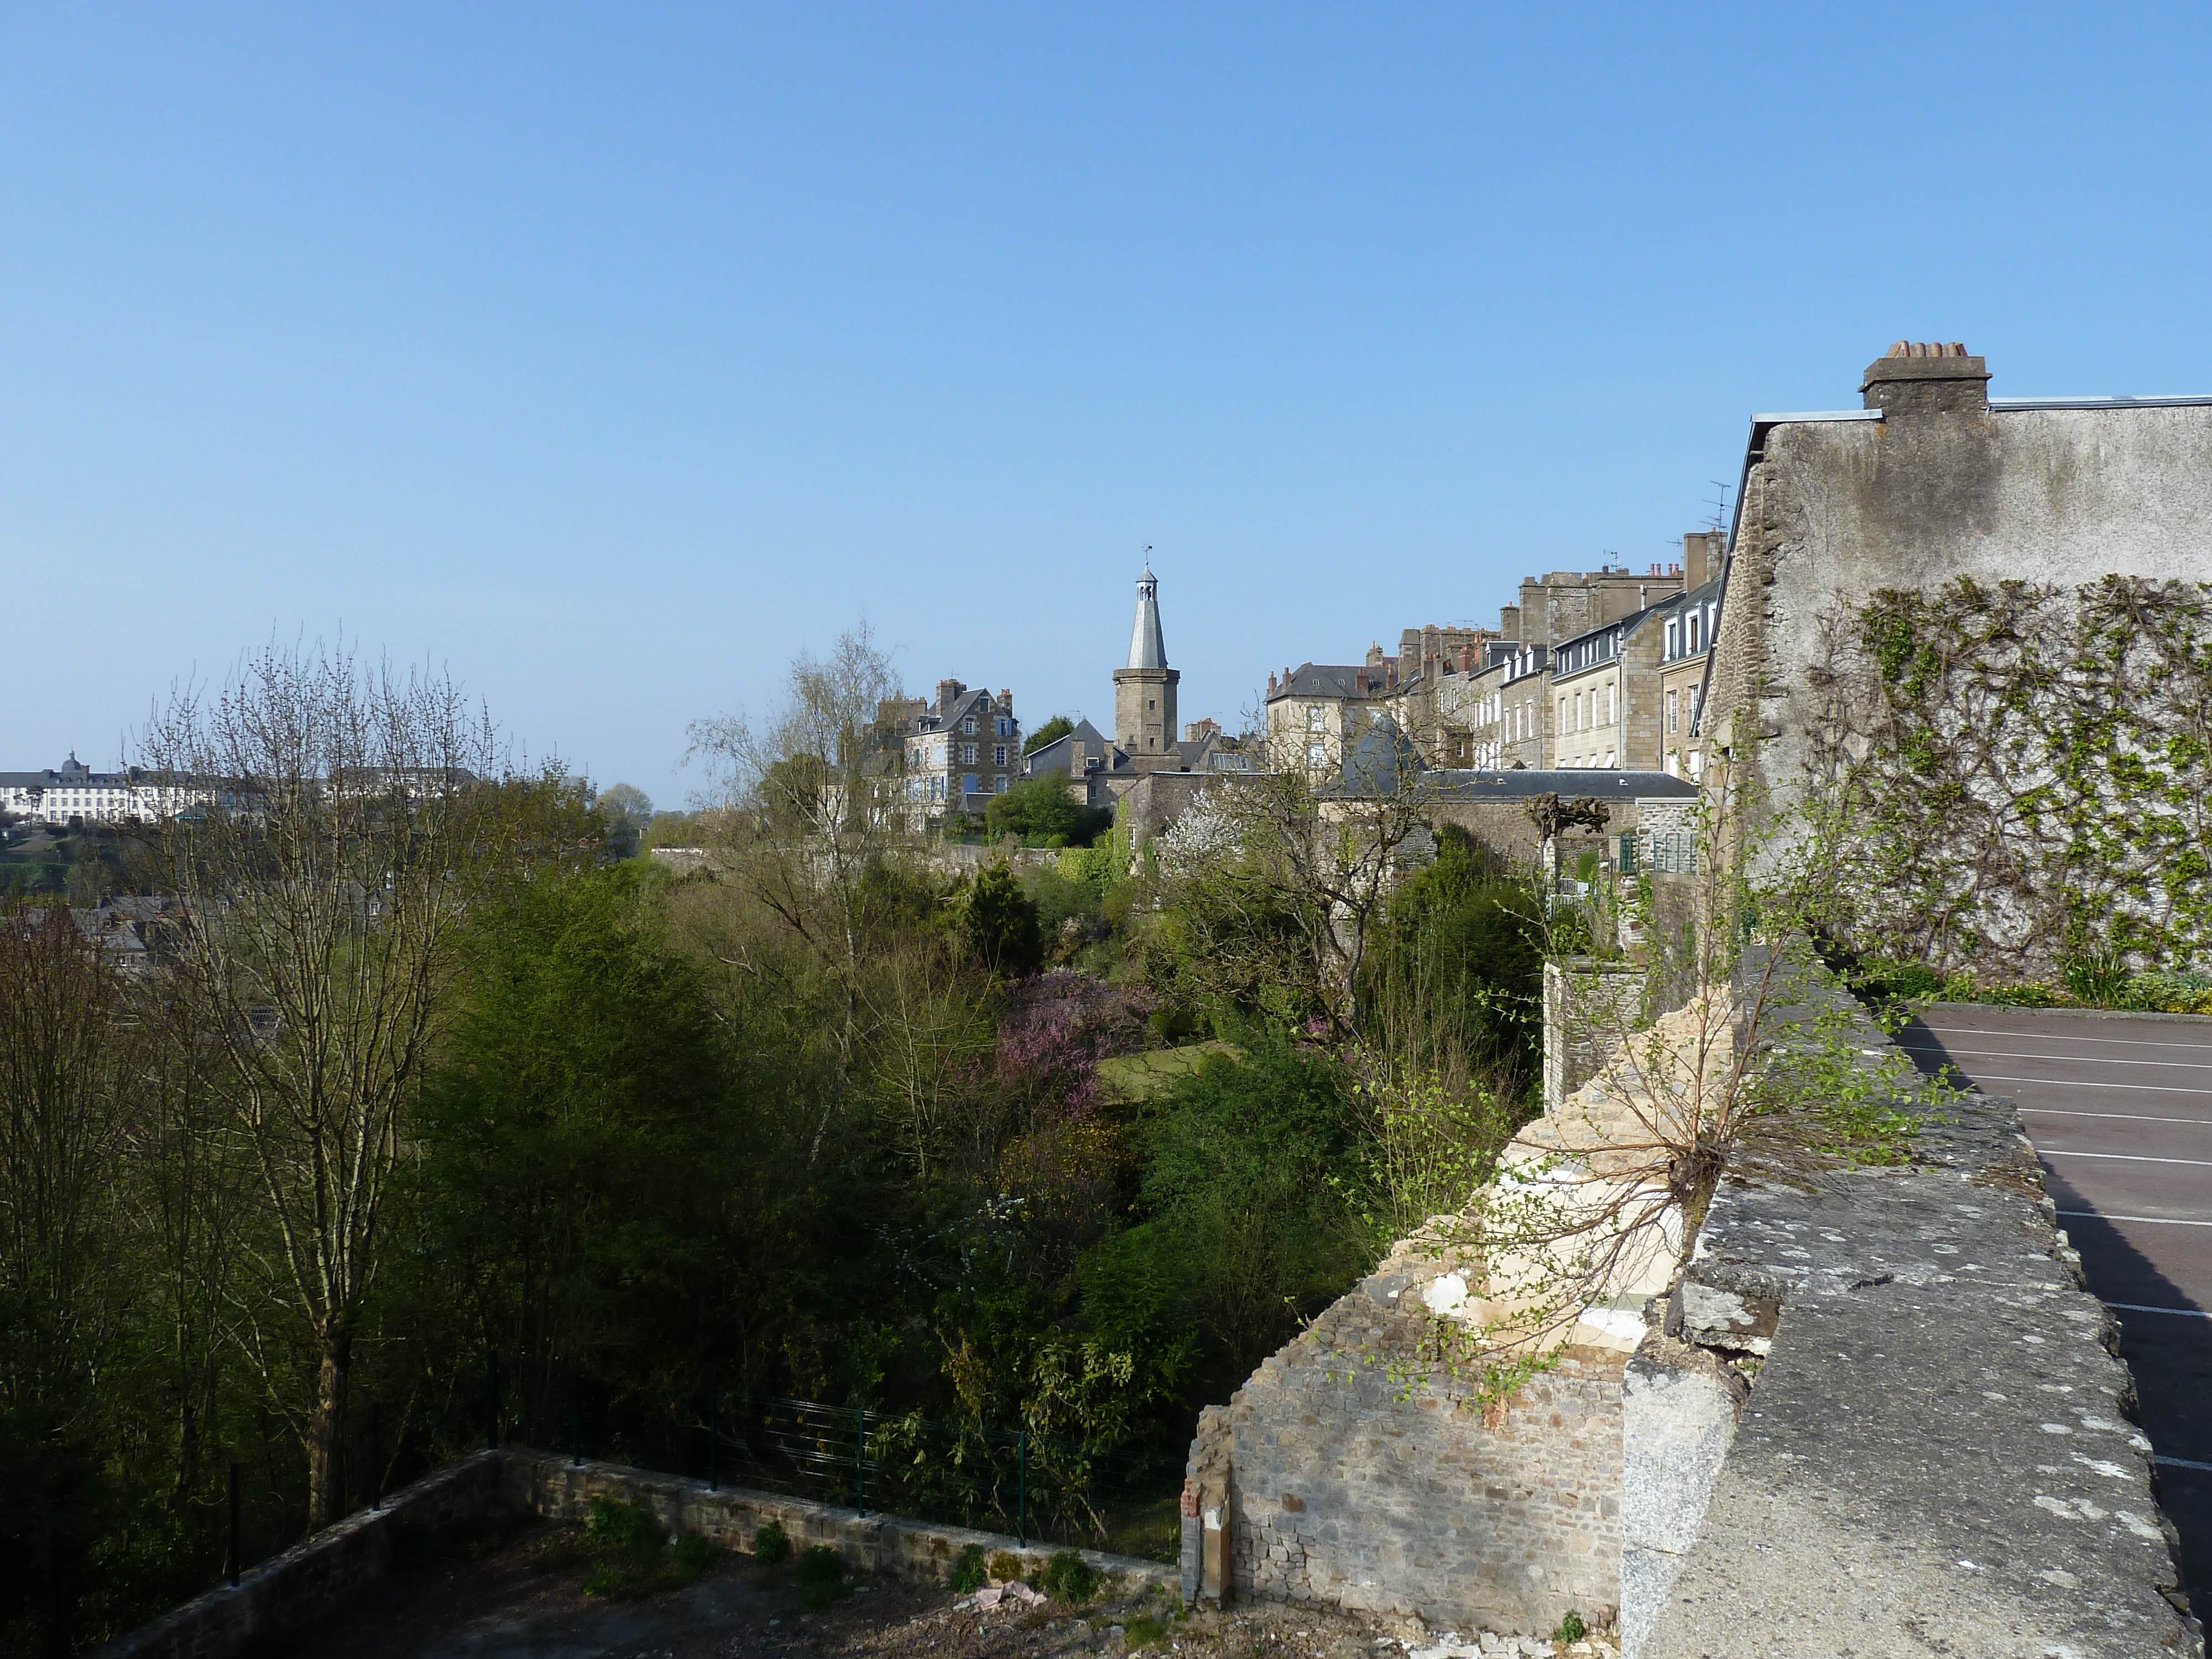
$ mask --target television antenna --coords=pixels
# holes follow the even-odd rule
[[[1717,532],[1724,528],[1729,511],[1729,499],[1731,488],[1724,480],[1708,481],[1718,492],[1717,499],[1709,500],[1704,504],[1711,510],[1710,528]]]

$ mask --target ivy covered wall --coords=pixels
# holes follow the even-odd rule
[[[1820,645],[1802,684],[1808,712],[1802,805],[1812,834],[1804,846],[1828,867],[1838,939],[1862,952],[2024,979],[2047,977],[2063,959],[2116,951],[2129,968],[2206,969],[2212,957],[2212,583],[2112,576],[2082,586],[1958,578],[1936,589],[1886,588],[1820,617]]]

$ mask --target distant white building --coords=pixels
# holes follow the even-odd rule
[[[89,823],[149,822],[173,810],[183,792],[160,783],[155,775],[135,768],[118,773],[97,773],[82,764],[72,751],[62,767],[39,771],[0,773],[0,809],[36,822],[65,826],[72,818]]]

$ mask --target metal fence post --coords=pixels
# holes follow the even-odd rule
[[[369,1409],[371,1437],[369,1478],[371,1509],[381,1510],[382,1447],[382,1408],[380,1401],[371,1401]]]
[[[234,1460],[228,1466],[228,1586],[236,1589],[240,1581],[241,1561],[240,1534],[240,1465]]]
[[[582,1462],[581,1449],[580,1404],[580,1382],[577,1369],[572,1363],[571,1370],[572,1443],[572,1465],[580,1467]]]
[[[487,1449],[496,1449],[499,1445],[499,1356],[496,1348],[488,1350],[485,1404],[485,1431]]]
[[[719,1424],[718,1419],[719,1390],[710,1384],[708,1418],[708,1482],[710,1492],[719,1492],[718,1473]]]
[[[1026,1429],[1018,1433],[1018,1546],[1026,1547]]]
[[[855,1405],[856,1429],[856,1490],[858,1514],[864,1519],[866,1514],[865,1480],[865,1407]]]

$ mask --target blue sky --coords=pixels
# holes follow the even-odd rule
[[[1153,554],[1185,716],[1237,717],[1271,667],[1352,658],[1409,623],[1494,620],[1522,573],[1662,559],[1735,472],[1752,411],[1852,406],[1860,369],[1896,337],[1960,339],[1990,358],[1996,395],[2212,391],[2208,265],[2212,13],[2201,7],[1782,8],[560,6],[12,6],[0,12],[0,559],[9,612],[0,768],[115,760],[156,694],[270,637],[349,633],[396,657],[447,664],[528,748],[676,805],[701,781],[679,768],[687,720],[767,702],[787,659],[867,613],[917,687],[946,676],[1014,690],[1024,716],[1109,712],[1144,545]]]

